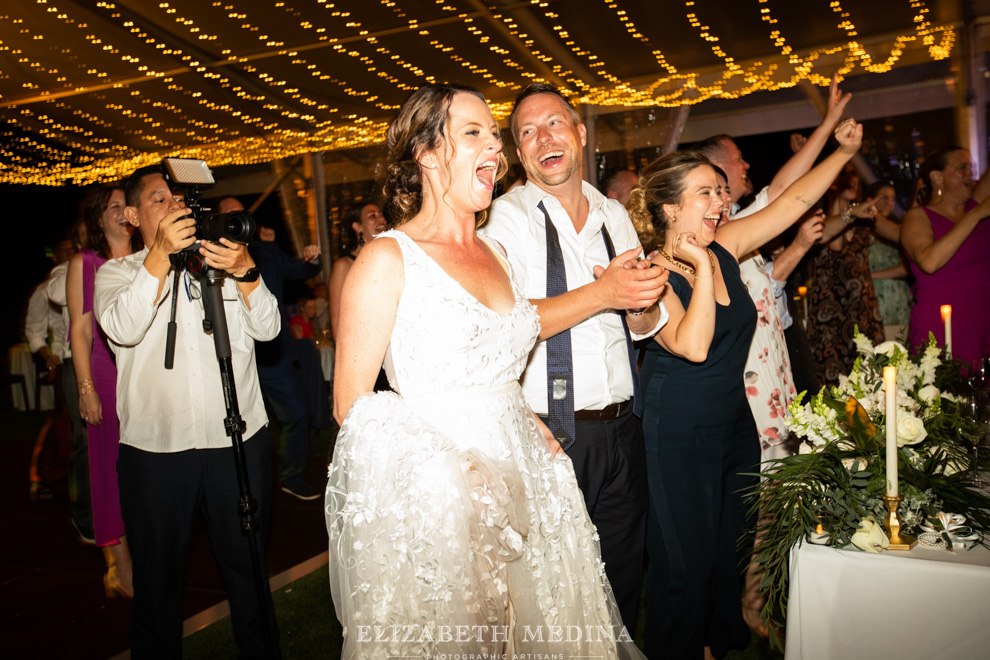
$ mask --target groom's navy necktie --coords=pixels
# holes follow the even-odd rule
[[[573,362],[569,328],[546,340],[547,358],[547,384],[548,426],[565,451],[574,443],[575,432],[573,380]],[[545,217],[547,262],[546,283],[546,297],[551,298],[567,292],[566,273],[558,234],[542,201],[537,206]],[[634,351],[625,316],[621,311],[620,317],[625,336],[634,390],[634,414],[642,416],[642,401]],[[614,247],[603,222],[601,231],[610,262],[615,256]]]
[[[546,340],[547,362],[547,386],[548,426],[565,452],[574,442],[575,432],[572,352],[569,328]],[[542,201],[537,206],[544,213],[546,228],[546,297],[551,298],[567,292],[566,274],[558,234]]]

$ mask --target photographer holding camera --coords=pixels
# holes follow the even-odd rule
[[[122,511],[133,556],[134,590],[131,658],[181,657],[182,629],[180,604],[183,574],[193,520],[199,508],[206,515],[209,534],[227,590],[234,633],[243,658],[266,658],[264,628],[268,625],[278,657],[278,635],[268,590],[261,603],[253,579],[250,546],[238,518],[238,485],[230,438],[225,431],[225,402],[214,339],[204,330],[203,281],[183,270],[176,288],[172,284],[170,256],[196,244],[197,221],[188,207],[174,199],[160,166],[138,169],[125,181],[126,219],[140,231],[147,249],[105,264],[96,276],[94,306],[98,321],[113,344],[118,370],[117,397],[121,434],[118,468]],[[254,342],[275,338],[281,323],[275,299],[265,286],[245,245],[221,237],[218,244],[200,240],[199,254],[206,266],[226,273],[221,290],[229,333],[232,369],[239,407],[245,424],[243,445],[249,483],[258,503],[261,539],[258,544],[262,568],[270,509],[270,438],[255,365]],[[172,296],[176,297],[175,365],[171,370],[162,366]]]

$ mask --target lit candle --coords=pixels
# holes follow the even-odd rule
[[[940,308],[942,319],[944,323],[946,357],[951,359],[952,355],[952,345],[951,314],[952,310],[951,305],[942,305]]]
[[[803,315],[804,325],[807,326],[808,312],[808,303],[807,296],[808,288],[805,286],[798,286],[798,293],[801,297],[803,302]]]
[[[821,545],[827,545],[829,535],[824,532],[823,526],[819,523],[816,528],[815,532],[810,534],[808,539],[810,543]]]
[[[883,370],[885,389],[886,444],[886,478],[887,484],[886,495],[890,497],[896,497],[898,493],[897,446],[896,426],[897,422],[896,391],[896,368],[892,366],[885,366]]]

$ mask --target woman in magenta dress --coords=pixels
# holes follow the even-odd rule
[[[131,561],[121,514],[116,467],[119,443],[119,425],[116,410],[116,366],[105,336],[92,313],[95,271],[109,259],[123,257],[133,252],[134,227],[124,218],[125,195],[122,188],[114,185],[101,187],[88,192],[81,205],[81,213],[86,232],[83,250],[72,258],[67,271],[66,293],[70,316],[70,338],[73,362],[78,380],[80,416],[87,425],[91,488],[95,541],[103,550],[108,569],[104,577],[106,596],[133,596]]]
[[[926,159],[919,174],[923,183],[918,196],[919,205],[906,213],[900,239],[910,260],[912,271],[916,279],[915,294],[916,301],[911,313],[909,339],[912,346],[924,345],[931,331],[940,345],[945,343],[943,322],[940,313],[941,305],[952,305],[952,357],[966,364],[990,353],[990,224],[985,220],[990,214],[990,178],[985,174],[978,183],[973,181],[970,151],[957,147],[947,147]]]

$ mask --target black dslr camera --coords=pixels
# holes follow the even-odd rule
[[[223,238],[241,243],[248,243],[256,228],[256,224],[249,212],[241,211],[219,214],[211,213],[212,209],[200,205],[199,198],[204,191],[216,184],[211,171],[205,160],[181,158],[164,158],[162,162],[166,183],[173,189],[181,189],[185,191],[185,203],[192,211],[192,216],[196,221],[196,238],[216,242]],[[204,273],[207,267],[198,251],[199,244],[195,243],[177,253],[170,255],[171,264],[178,270],[185,268],[193,274],[198,276]]]

